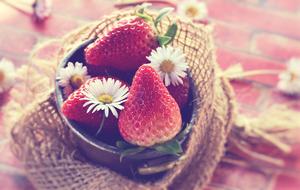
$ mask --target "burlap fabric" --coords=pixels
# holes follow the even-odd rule
[[[209,26],[198,25],[178,20],[178,32],[172,45],[182,48],[187,57],[190,68],[192,78],[196,87],[196,98],[194,102],[197,109],[193,130],[188,140],[183,159],[160,179],[155,181],[146,181],[132,180],[100,165],[93,164],[84,158],[78,150],[71,132],[65,125],[57,110],[53,93],[47,91],[46,95],[36,100],[29,106],[25,110],[12,131],[13,142],[13,151],[23,164],[29,179],[37,189],[45,189],[49,190],[60,189],[83,189],[92,190],[99,189],[103,190],[114,189],[118,190],[127,189],[195,189],[200,189],[207,184],[223,154],[227,135],[230,129],[234,115],[234,106],[232,96],[232,90],[226,79],[216,77],[216,72],[220,72],[215,59],[215,51]],[[71,50],[79,44],[88,39],[103,35],[111,28],[116,25],[117,20],[126,16],[133,14],[133,12],[123,12],[105,18],[99,22],[93,23],[74,32],[65,37],[64,42],[57,57],[57,63]],[[168,17],[159,27],[160,31],[164,32],[171,21]],[[45,78],[40,69],[35,73]],[[53,86],[47,86],[43,89],[53,89]],[[55,79],[45,77],[50,81]]]

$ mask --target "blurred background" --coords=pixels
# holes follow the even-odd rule
[[[286,70],[286,64],[293,58],[300,57],[300,0],[208,0],[204,1],[176,0],[163,1],[155,0],[150,2],[157,8],[168,6],[175,7],[177,13],[183,17],[191,18],[196,22],[213,25],[215,41],[217,48],[217,59],[223,70],[235,64],[241,64],[245,70]],[[40,0],[0,0],[0,58],[5,58],[11,60],[16,68],[29,63],[29,57],[31,52],[38,44],[46,42],[52,39],[59,39],[72,30],[92,21],[99,20],[104,15],[118,10],[132,7],[142,2],[129,0],[118,1],[108,0],[54,0],[50,1]],[[218,169],[211,184],[207,189],[250,190],[268,189],[273,190],[300,190],[300,175],[292,177],[278,173],[262,172],[256,169],[246,168],[232,164],[222,164]],[[300,100],[284,96],[271,88],[275,87],[279,80],[277,75],[262,75],[249,78],[249,84],[233,83],[241,109],[245,112],[263,112],[268,105],[279,103],[291,105],[296,109],[300,109]],[[2,111],[0,106],[0,144],[1,148],[0,165],[0,190],[29,190],[33,189],[30,184],[24,176],[20,163],[14,158],[9,149],[8,138],[4,131]],[[53,41],[37,55],[42,59],[51,58],[58,50],[60,44]],[[300,154],[299,144],[295,143],[292,154],[299,158]],[[298,159],[293,166],[300,169],[300,163]],[[5,99],[1,96],[0,105],[5,105]]]

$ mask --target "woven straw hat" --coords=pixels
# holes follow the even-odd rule
[[[49,190],[60,189],[85,189],[92,190],[99,189],[103,190],[110,189],[201,189],[208,183],[218,163],[223,155],[225,142],[230,129],[234,115],[234,109],[233,96],[231,87],[226,79],[217,77],[216,73],[220,71],[215,58],[215,53],[210,26],[198,25],[177,19],[178,32],[172,44],[182,49],[186,55],[192,79],[196,88],[196,114],[193,129],[188,139],[184,154],[166,173],[156,180],[134,180],[122,175],[103,166],[94,164],[84,157],[78,150],[74,134],[65,124],[57,109],[54,95],[50,92],[43,98],[34,102],[24,113],[13,129],[13,151],[23,164],[29,179],[37,189],[45,189]],[[133,12],[119,12],[96,22],[90,24],[71,33],[66,37],[57,58],[58,63],[77,45],[87,40],[97,36],[101,37],[115,25],[119,19],[133,14]],[[159,30],[163,32],[167,30],[167,26],[172,22],[168,16],[159,26]],[[157,13],[151,13],[152,17]]]

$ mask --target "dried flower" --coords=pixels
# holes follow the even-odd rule
[[[13,64],[10,60],[3,58],[0,62],[0,94],[10,89],[14,84],[16,76],[15,69],[14,65]]]
[[[280,79],[277,85],[277,88],[282,92],[289,95],[300,95],[300,59],[292,58],[294,59],[289,60],[287,64],[287,69],[279,75],[279,79]]]
[[[46,19],[50,16],[52,9],[52,1],[50,0],[35,0],[35,1],[33,5],[33,13],[35,17],[36,17],[38,21],[42,21]]]

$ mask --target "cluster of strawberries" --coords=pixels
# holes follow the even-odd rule
[[[187,66],[184,55],[180,50],[167,46],[175,36],[159,36],[156,27],[157,23],[153,22],[141,11],[138,16],[123,19],[119,21],[117,26],[110,31],[103,37],[97,39],[86,47],[84,51],[86,63],[85,65],[88,69],[88,73],[94,73],[95,77],[90,78],[86,80],[78,75],[70,77],[70,83],[73,84],[73,91],[67,98],[62,106],[62,112],[69,119],[77,122],[81,124],[83,128],[91,132],[111,137],[120,136],[126,141],[132,144],[144,147],[148,147],[168,141],[175,137],[180,131],[182,127],[182,121],[181,110],[187,105],[189,90],[189,80],[187,74]],[[169,32],[175,35],[177,28],[172,25],[169,29],[174,31]],[[133,77],[129,79],[125,77],[126,73],[134,73]],[[111,71],[110,76],[103,74],[104,69]],[[160,16],[168,12],[164,11]]]

